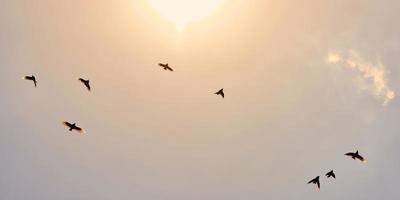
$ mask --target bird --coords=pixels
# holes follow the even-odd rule
[[[74,130],[81,133],[85,133],[85,131],[81,128],[77,126],[76,127],[76,123],[73,123],[73,124],[69,122],[65,121],[64,120],[63,125],[64,125],[69,128],[69,131],[73,131]]]
[[[82,78],[78,78],[78,80],[84,84],[88,90],[89,91],[91,91],[90,81],[88,80],[86,80]]]
[[[217,92],[213,94],[220,95],[221,95],[223,99],[225,95],[224,94],[224,89],[223,88],[221,89]]]
[[[366,160],[360,155],[359,154],[358,149],[355,153],[351,152],[344,154],[345,155],[350,157],[355,160],[357,159],[361,161],[362,162],[366,162]]]
[[[168,70],[172,72],[174,71],[169,65],[168,63],[164,64],[162,63],[157,64],[165,69],[163,70]]]
[[[29,76],[24,76],[23,79],[28,80],[34,81],[33,82],[35,87],[37,87],[37,81],[35,76],[33,75]]]
[[[336,179],[336,178],[335,174],[333,170],[329,171],[331,172],[326,173],[325,177],[326,176],[328,178],[332,177]]]
[[[307,184],[314,183],[312,184],[317,184],[318,189],[320,189],[320,185],[319,176],[317,176],[317,177],[309,181]]]

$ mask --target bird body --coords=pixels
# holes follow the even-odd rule
[[[89,91],[91,91],[90,81],[88,80],[86,80],[82,78],[78,78],[78,80],[84,84]]]
[[[317,176],[317,177],[309,181],[307,184],[311,184],[309,183],[316,184],[318,188],[319,189],[320,189],[320,185],[319,176]]]
[[[357,160],[357,159],[363,162],[367,162],[366,161],[361,155],[359,155],[358,149],[355,153],[351,152],[345,154],[345,155],[350,157],[355,160]]]
[[[76,123],[72,123],[65,121],[64,120],[63,124],[68,127],[69,131],[73,131],[74,130],[81,133],[85,133],[85,131],[81,128],[76,125]]]
[[[35,87],[37,87],[37,81],[35,76],[33,75],[29,76],[22,77],[24,78],[22,79],[33,81]]]
[[[162,63],[157,64],[165,69],[163,70],[168,70],[173,72],[174,70],[170,67],[168,63],[164,64]]]
[[[332,177],[336,179],[336,178],[335,174],[333,170],[329,171],[331,172],[326,173],[325,177],[326,176],[328,178]]]
[[[217,92],[213,94],[220,95],[221,95],[223,99],[225,95],[224,94],[224,89],[223,88],[221,89]]]

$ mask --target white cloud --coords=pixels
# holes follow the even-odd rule
[[[350,50],[347,56],[343,56],[337,53],[329,53],[327,57],[327,62],[330,64],[339,64],[348,69],[354,70],[358,72],[363,83],[363,87],[359,89],[370,91],[369,92],[373,95],[379,99],[382,100],[384,105],[386,105],[395,98],[396,94],[388,85],[388,81],[386,76],[388,72],[387,72],[384,65],[380,62],[373,63],[360,56],[359,53],[353,50]]]
[[[327,58],[327,62],[330,63],[335,64],[342,61],[342,59],[340,55],[336,53],[329,53]]]

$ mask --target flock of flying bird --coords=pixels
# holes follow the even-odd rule
[[[355,152],[350,152],[343,155],[345,155],[350,157],[354,160],[359,160],[363,162],[366,162],[366,160],[359,154],[358,150]],[[308,184],[316,184],[319,190],[320,188],[320,179],[319,181],[320,176],[318,176],[308,182]],[[336,179],[336,175],[333,170],[332,170],[327,173],[324,175],[328,178],[332,177]]]
[[[85,133],[85,130],[82,128],[77,126],[76,123],[72,123],[65,121],[64,120],[63,125],[64,125],[69,128],[67,129],[72,132],[72,131],[76,131],[81,133]],[[84,84],[88,91],[91,91],[90,80],[87,80],[82,78],[78,78],[79,81],[83,84]],[[33,82],[35,87],[37,87],[37,80],[35,76],[33,75],[29,75],[31,76],[24,76],[23,79],[28,80]],[[174,72],[174,70],[170,67],[168,63],[164,64],[162,63],[157,64],[164,69],[164,70]],[[225,97],[224,90],[223,88],[221,89],[215,93],[213,94],[219,95],[223,98]]]
[[[77,126],[76,123],[72,123],[65,121],[64,120],[63,124],[67,127],[69,131],[76,131],[81,133],[85,133],[85,130],[82,128]],[[350,157],[355,160],[359,160],[363,162],[367,161],[360,155],[358,151],[354,152],[350,152],[343,155],[345,155]],[[84,84],[88,91],[91,91],[90,81],[82,78],[78,78],[79,81],[83,84]],[[319,181],[320,176],[318,176],[308,182],[307,184],[316,184],[319,190],[320,188],[320,179]],[[32,76],[27,76],[23,77],[23,79],[33,81],[35,87],[37,87],[37,80],[35,76],[31,75]],[[164,69],[164,70],[174,72],[174,70],[170,67],[168,63],[164,64],[162,63],[157,64]],[[326,178],[330,178],[332,177],[336,179],[336,176],[333,170],[332,170],[325,174]],[[219,95],[223,98],[225,97],[224,90],[223,88],[213,94]]]

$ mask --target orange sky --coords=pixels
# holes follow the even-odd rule
[[[0,199],[139,199],[146,200],[255,199],[396,199],[400,197],[395,182],[398,177],[398,102],[397,95],[399,80],[398,60],[400,30],[396,23],[400,6],[397,1],[352,1],[227,0],[211,11],[209,16],[186,23],[185,28],[177,29],[175,21],[144,0],[33,1],[18,0],[4,2],[0,8],[0,104],[3,109],[0,115],[0,159]],[[337,172],[338,179],[334,181],[323,179],[321,192],[316,193],[315,188],[306,184],[309,179],[332,170]],[[60,124],[64,120],[75,122],[87,130],[86,136],[71,134]],[[369,159],[368,164],[364,165],[345,158],[342,154],[359,149]],[[91,80],[93,91],[88,93],[75,78],[83,77]],[[38,89],[19,77],[34,74],[38,77]],[[160,62],[168,62],[176,72],[166,72],[156,65]],[[220,88],[225,88],[226,99],[213,95]],[[179,2],[170,5],[179,12]]]

